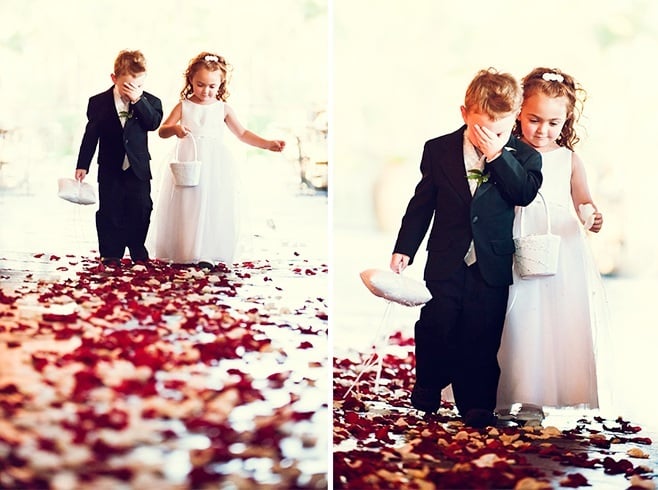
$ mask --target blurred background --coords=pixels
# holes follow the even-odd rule
[[[586,165],[590,187],[595,201],[604,216],[604,229],[590,240],[605,282],[611,313],[610,334],[616,349],[607,360],[615,362],[617,399],[625,401],[624,415],[653,420],[658,401],[654,389],[646,386],[642,374],[656,371],[655,353],[658,343],[652,301],[658,286],[657,236],[654,216],[658,199],[654,186],[658,171],[651,158],[658,125],[658,93],[654,88],[658,75],[658,65],[653,54],[658,50],[658,4],[651,0],[554,0],[548,3],[532,0],[467,1],[417,0],[410,2],[383,0],[375,2],[337,0],[333,1],[333,25],[332,170],[334,273],[332,320],[336,356],[351,348],[366,350],[374,338],[385,311],[385,301],[370,294],[359,278],[359,271],[370,268],[387,269],[400,220],[420,176],[419,165],[424,141],[459,128],[462,123],[459,108],[463,101],[465,89],[477,71],[491,66],[520,78],[537,66],[556,67],[574,76],[589,93],[578,130],[582,140],[576,148]],[[412,336],[418,309],[394,305],[387,321],[389,328]],[[404,274],[420,279],[425,258],[423,244],[417,260]]]
[[[370,2],[334,1],[335,19],[334,48],[334,112],[335,189],[334,224],[340,229],[366,229],[382,232],[396,231],[402,212],[420,175],[418,169],[423,143],[428,139],[458,128],[462,123],[459,111],[467,85],[478,70],[491,66],[521,78],[536,66],[557,67],[573,75],[589,93],[579,130],[582,141],[577,148],[587,165],[589,180],[595,199],[605,216],[605,227],[593,242],[599,256],[599,265],[605,274],[655,273],[658,269],[653,231],[646,220],[656,203],[653,181],[658,172],[647,160],[647,145],[658,127],[658,93],[651,88],[658,74],[658,65],[651,55],[658,46],[658,5],[649,0],[619,1],[554,0],[549,4],[520,0],[447,2],[420,0],[408,4],[395,0],[382,0],[374,7]]]
[[[70,233],[76,227],[71,241],[61,241],[61,247],[70,252],[74,241],[96,242],[93,216],[96,206],[76,207],[56,198],[57,177],[73,177],[80,142],[85,127],[88,97],[110,88],[114,60],[121,49],[141,49],[147,60],[146,90],[162,98],[165,119],[178,101],[188,61],[203,50],[222,54],[232,66],[229,101],[243,125],[266,138],[287,140],[286,150],[280,155],[247,146],[229,134],[225,139],[242,170],[245,216],[256,229],[262,222],[265,229],[272,231],[290,212],[277,204],[293,195],[315,196],[310,216],[296,222],[313,220],[326,229],[328,172],[327,141],[328,53],[328,16],[326,0],[249,0],[237,2],[226,0],[146,0],[137,2],[128,0],[63,1],[55,3],[45,0],[1,0],[0,5],[0,207],[4,223],[0,232],[0,249],[42,250],[47,241],[50,248],[58,248],[47,236]],[[163,140],[153,132],[149,138],[154,176],[153,192],[156,203],[159,177],[173,149],[174,139]],[[88,180],[95,182],[98,170],[94,159]],[[326,232],[321,254],[326,258]],[[295,203],[292,210],[305,207]]]

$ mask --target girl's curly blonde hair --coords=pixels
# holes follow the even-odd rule
[[[210,71],[215,71],[219,70],[221,73],[221,82],[216,96],[218,100],[226,101],[230,95],[227,88],[232,68],[222,56],[209,52],[202,52],[190,61],[184,74],[185,82],[184,88],[180,91],[181,99],[187,99],[192,96],[193,92],[192,80],[197,71],[204,68]]]
[[[573,77],[556,68],[537,67],[522,79],[523,94],[524,100],[537,93],[542,93],[551,98],[565,98],[567,102],[567,111],[566,120],[559,136],[555,142],[560,146],[564,146],[573,151],[575,146],[580,139],[576,133],[575,126],[581,116],[584,103],[587,97],[587,93]],[[520,125],[517,123],[513,131],[516,136],[522,137]]]

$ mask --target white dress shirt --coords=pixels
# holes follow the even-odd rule
[[[471,142],[468,138],[465,131],[464,136],[463,151],[466,175],[468,176],[470,170],[478,170],[482,171],[484,169],[485,157]],[[469,248],[465,256],[464,260],[468,266],[472,265],[477,260],[473,241],[471,241]],[[478,185],[478,181],[475,179],[468,179],[471,194],[474,195]]]
[[[115,105],[122,127],[124,126],[129,114],[129,107],[130,101],[121,97],[118,90],[115,85],[113,92]],[[122,166],[122,170],[127,170],[130,166],[128,158],[126,153]]]

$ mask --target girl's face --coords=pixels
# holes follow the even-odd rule
[[[196,71],[193,76],[191,83],[193,91],[192,100],[200,104],[209,104],[217,101],[216,96],[221,84],[221,70],[210,71],[204,67]]]
[[[524,100],[519,118],[521,125],[523,140],[539,151],[555,150],[558,146],[555,142],[558,138],[567,119],[567,101],[566,97],[550,97],[538,91]]]

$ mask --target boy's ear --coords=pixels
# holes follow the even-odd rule
[[[115,83],[116,83],[117,78],[115,74],[113,72],[111,75],[112,82]]]
[[[460,106],[461,115],[464,122],[465,124],[467,121],[467,110],[464,105]]]

